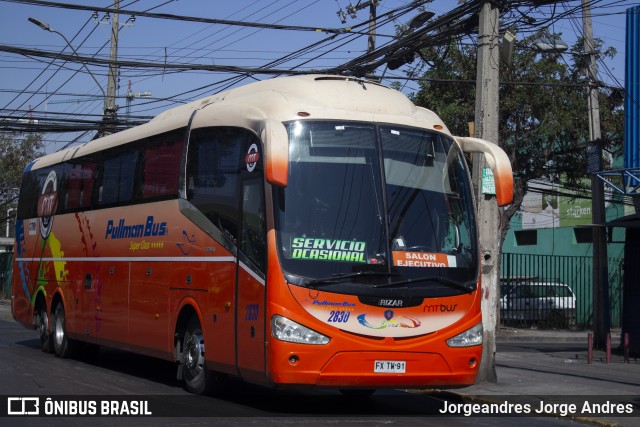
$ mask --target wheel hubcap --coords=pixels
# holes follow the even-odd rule
[[[39,332],[41,336],[45,336],[48,332],[48,316],[46,312],[47,311],[41,311],[40,314],[39,328]]]
[[[64,338],[65,333],[64,330],[64,319],[60,316],[56,316],[55,323],[55,337],[56,343],[58,346],[62,345]]]
[[[201,334],[196,332],[191,335],[186,344],[185,365],[190,371],[194,372],[198,372],[203,365],[205,348],[204,347],[204,340]]]

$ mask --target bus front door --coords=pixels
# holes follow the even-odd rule
[[[260,382],[266,381],[265,343],[266,279],[264,272],[266,268],[266,247],[263,191],[262,179],[254,179],[243,180],[242,191],[242,213],[241,238],[239,244],[237,284],[237,326],[236,330],[237,356],[237,364],[240,375],[244,378]]]

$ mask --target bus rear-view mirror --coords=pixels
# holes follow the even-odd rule
[[[284,125],[278,121],[269,119],[264,121],[260,135],[264,145],[266,179],[270,184],[283,187],[287,187],[288,177],[288,134]]]

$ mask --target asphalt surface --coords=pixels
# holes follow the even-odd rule
[[[586,424],[621,426],[640,426],[640,358],[630,357],[626,363],[621,352],[617,351],[620,342],[619,331],[612,331],[612,351],[609,364],[605,351],[593,351],[591,363],[589,363],[587,343],[589,331],[520,329],[504,328],[497,334],[496,370],[497,382],[480,382],[473,386],[452,391],[462,397],[461,401],[467,404],[451,408],[452,412],[464,417],[476,410],[478,414],[491,407],[505,415],[517,415],[522,409],[529,410],[533,416],[541,409],[544,415],[555,414],[556,418],[569,419]],[[0,301],[0,320],[12,320],[7,301]]]

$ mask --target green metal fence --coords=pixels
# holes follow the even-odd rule
[[[516,284],[539,283],[547,285],[545,290],[550,290],[549,283],[557,283],[568,285],[571,289],[575,297],[575,310],[570,314],[567,307],[563,307],[566,322],[576,326],[588,328],[592,327],[593,309],[592,258],[583,256],[567,256],[503,253],[501,261],[501,323],[522,323],[530,324],[535,322],[539,326],[549,326],[553,327],[562,326],[557,323],[542,321],[559,312],[557,305],[560,298],[555,298],[556,308],[552,297],[548,297],[546,302],[540,302],[545,297],[528,297],[522,305],[526,303],[528,308],[536,306],[539,312],[534,315],[527,313],[518,317],[513,312],[514,308],[519,309],[523,306],[514,306],[513,301],[508,300],[507,295],[512,296],[510,292]],[[622,312],[623,258],[608,258],[610,312],[611,326],[618,328],[621,324]]]

